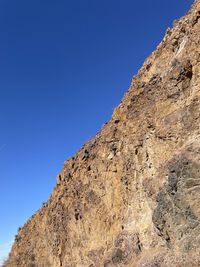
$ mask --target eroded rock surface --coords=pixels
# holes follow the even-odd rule
[[[163,41],[146,61],[137,75],[133,78],[130,88],[119,105],[115,110],[111,119],[93,139],[83,146],[75,156],[65,162],[64,166],[57,178],[57,183],[48,201],[24,226],[19,232],[5,267],[111,267],[115,266],[140,267],[170,267],[174,266],[187,267],[200,266],[200,141],[200,0],[194,3],[187,15],[175,22],[173,29],[168,29]]]

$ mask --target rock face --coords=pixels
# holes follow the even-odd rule
[[[57,183],[48,201],[24,226],[19,232],[5,266],[12,267],[109,267],[117,266],[138,267],[170,267],[174,266],[187,267],[200,266],[200,108],[200,0],[193,4],[190,11],[174,25],[173,29],[168,29],[163,41],[146,61],[137,75],[133,78],[130,88],[113,114],[112,118],[92,140],[85,144],[75,156],[65,162],[62,170],[57,178]]]

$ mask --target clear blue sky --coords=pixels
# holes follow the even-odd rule
[[[129,86],[131,78],[137,71],[145,59],[155,48],[162,38],[167,28],[172,25],[173,20],[185,14],[193,0],[145,0],[141,1],[131,0],[34,0],[0,0],[0,155],[0,177],[1,181],[0,204],[0,259],[5,253],[17,230],[47,199],[55,183],[56,176],[62,166],[64,160],[73,154],[82,144],[93,136],[110,117],[113,109],[118,103]]]

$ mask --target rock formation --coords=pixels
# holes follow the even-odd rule
[[[62,170],[57,177],[57,183],[48,201],[19,231],[5,267],[112,267],[116,266],[139,267],[173,267],[191,267],[200,266],[200,128],[200,0],[196,0],[187,15],[174,23],[173,29],[168,29],[163,41],[144,63],[137,75],[133,78],[130,88],[119,105],[115,110],[111,119],[93,139],[84,145],[76,155],[65,162]]]

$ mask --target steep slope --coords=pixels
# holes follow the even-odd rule
[[[154,53],[147,59],[139,72],[133,79],[130,88],[119,105],[114,112],[112,118],[93,139],[83,146],[75,156],[65,162],[64,166],[57,178],[57,183],[48,201],[24,226],[18,233],[5,267],[100,267],[125,266],[129,267],[172,266],[200,266],[200,122],[200,0],[197,0],[185,17],[174,23],[173,29],[168,29],[165,37]]]

